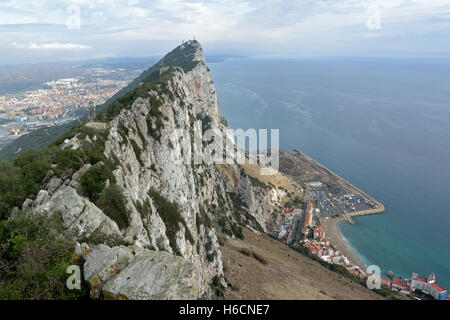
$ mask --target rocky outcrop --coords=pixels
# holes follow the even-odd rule
[[[84,276],[90,284],[92,297],[139,299],[209,298],[216,294],[211,285],[213,279],[223,279],[222,256],[216,233],[221,232],[231,237],[241,236],[241,225],[246,224],[264,231],[279,197],[259,186],[253,186],[245,171],[234,161],[225,165],[215,165],[206,158],[198,160],[191,156],[222,148],[217,139],[210,137],[196,141],[196,137],[209,129],[215,129],[218,135],[226,136],[226,126],[221,122],[215,89],[199,43],[190,41],[175,49],[140,78],[143,84],[134,91],[132,101],[124,100],[123,106],[118,112],[116,107],[105,111],[114,115],[107,125],[89,125],[89,133],[84,136],[80,133],[64,141],[60,148],[82,152],[86,146],[101,150],[105,160],[97,163],[85,163],[77,170],[61,176],[49,172],[36,199],[25,204],[51,216],[60,217],[64,227],[78,239],[97,234],[116,235],[128,245],[109,247],[102,243],[85,255]],[[105,189],[112,185],[123,198],[123,216],[121,221],[107,209],[102,210],[82,194],[80,185],[83,175],[98,167],[112,168],[105,185]],[[228,137],[225,148],[237,149],[232,138]]]
[[[160,252],[144,249],[138,253],[120,273],[106,282],[102,289],[104,298],[120,299],[121,298],[138,300],[173,299],[195,299],[199,298],[199,291],[193,275],[193,264],[180,257],[175,256],[165,252]]]
[[[70,186],[64,186],[57,191],[50,199],[46,200],[48,197],[48,192],[44,190],[40,191],[34,203],[39,205],[35,208],[35,212],[45,213],[49,216],[60,218],[64,228],[68,230],[75,238],[88,237],[95,232],[107,234],[116,234],[122,236],[116,223],[103,213],[102,211],[86,198],[82,197]]]

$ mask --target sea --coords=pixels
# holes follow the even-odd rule
[[[233,128],[280,129],[280,148],[286,151],[298,148],[381,202],[388,208],[384,214],[355,218],[356,225],[341,223],[340,228],[342,235],[366,265],[379,265],[383,274],[392,270],[397,277],[410,277],[413,272],[426,276],[435,272],[438,284],[450,290],[450,59],[331,57],[290,59],[270,58],[252,58],[234,59],[209,64],[217,91],[221,113]]]

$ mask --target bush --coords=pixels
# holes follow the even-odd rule
[[[79,240],[81,244],[82,243],[84,242],[91,245],[105,244],[111,247],[123,245],[125,246],[128,244],[120,235],[116,234],[111,234],[109,235],[105,233],[101,232],[93,232],[89,237],[85,237]]]
[[[239,249],[239,252],[249,257],[253,257],[254,258],[258,261],[263,264],[267,264],[267,263],[266,259],[252,250],[248,248],[244,247]]]
[[[252,255],[256,260],[265,265],[266,263],[267,265],[267,262],[265,258],[264,258],[260,255],[253,251],[252,250]]]
[[[63,174],[67,171],[74,171],[79,169],[83,165],[84,161],[82,152],[68,148],[61,150],[58,148],[52,148],[52,154],[54,154],[52,161],[58,165],[55,169],[55,173],[59,175]]]
[[[13,206],[21,207],[24,201],[28,197],[33,197],[40,190],[40,186],[55,157],[55,150],[51,149],[49,150],[40,150],[25,152],[12,161],[4,161],[0,163],[0,220],[8,218]]]
[[[250,257],[252,255],[252,251],[248,248],[241,248],[240,247],[239,252],[245,255]]]
[[[176,242],[176,235],[180,228],[180,222],[185,228],[185,238],[191,242],[192,245],[194,242],[192,235],[179,211],[178,203],[173,203],[168,200],[157,191],[151,188],[148,195],[151,197],[159,215],[163,221],[166,227],[166,234],[169,240],[170,245],[176,255],[181,255],[178,249]]]
[[[106,184],[106,180],[108,179],[108,175],[105,165],[101,166],[95,166],[91,167],[88,171],[83,174],[80,179],[80,186],[82,195],[88,197],[92,202],[96,202],[99,198],[100,195],[104,189]]]
[[[214,292],[217,297],[223,297],[225,293],[225,289],[226,289],[221,282],[221,277],[220,277],[217,275],[215,275],[211,280],[211,288]]]
[[[136,140],[130,139],[131,144],[136,157],[141,167],[144,167],[144,163],[141,158],[142,151],[135,141]]]
[[[129,222],[128,211],[127,211],[124,198],[119,188],[115,185],[110,185],[102,192],[96,204],[106,215],[116,222],[120,229],[125,228],[129,226]]]
[[[71,254],[74,248],[74,242],[65,236],[60,221],[42,215],[20,212],[17,218],[6,220],[0,222],[0,299],[75,299],[88,296],[87,288],[82,286],[82,290],[69,290],[66,286],[66,281],[69,276],[66,272],[68,266],[80,263]]]

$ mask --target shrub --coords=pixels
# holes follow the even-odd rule
[[[80,151],[71,149],[72,148],[67,148],[63,150],[55,150],[53,151],[55,155],[53,161],[55,163],[57,163],[57,167],[55,169],[56,174],[60,175],[69,170],[74,171],[79,169],[83,163],[83,155]]]
[[[0,219],[6,219],[14,206],[21,207],[25,199],[34,195],[40,190],[40,186],[47,172],[50,168],[53,159],[55,155],[55,150],[51,149],[47,150],[39,150],[24,152],[12,161],[4,161],[0,163]]]
[[[135,140],[131,139],[130,140],[131,144],[136,157],[138,161],[142,168],[143,166],[144,168],[144,164],[141,158],[141,155],[142,151],[138,145]]]
[[[101,193],[104,189],[106,184],[106,180],[108,179],[108,174],[105,166],[104,165],[100,166],[93,166],[86,172],[81,176],[80,180],[81,194],[89,198],[92,202],[96,202],[98,200]]]
[[[265,265],[266,263],[267,265],[267,262],[265,258],[264,258],[260,255],[253,251],[252,250],[252,255],[256,260]]]
[[[252,250],[248,248],[244,247],[239,249],[239,252],[249,257],[253,257],[254,258],[258,261],[263,264],[267,264],[267,263],[266,259]]]
[[[179,207],[177,203],[173,203],[168,200],[157,191],[151,188],[148,195],[151,197],[159,215],[163,221],[166,227],[166,234],[169,240],[170,245],[176,255],[181,255],[178,249],[176,242],[176,235],[180,228],[180,222],[185,228],[185,238],[191,242],[192,245],[194,242],[192,235],[179,211]]]
[[[65,236],[60,221],[36,213],[30,214],[21,211],[16,219],[5,220],[0,222],[0,299],[75,299],[88,296],[87,288],[83,285],[82,290],[69,290],[66,286],[66,281],[69,276],[66,272],[68,266],[80,263],[71,254],[74,248],[74,242]]]
[[[115,185],[110,185],[102,192],[96,204],[106,215],[116,222],[120,229],[125,228],[129,226],[129,222],[128,211],[127,211],[124,198],[119,188]]]
[[[217,275],[215,275],[211,280],[211,287],[217,297],[223,297],[226,289],[221,282],[221,277],[220,277]]]
[[[116,234],[111,234],[109,235],[105,233],[101,232],[93,232],[89,237],[85,237],[79,240],[81,244],[82,243],[84,242],[92,245],[105,244],[111,247],[123,245],[127,246],[126,245],[128,244],[120,235]]]
[[[240,247],[239,252],[245,255],[250,257],[252,255],[252,251],[248,248],[241,248]]]

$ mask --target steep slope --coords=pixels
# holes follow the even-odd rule
[[[225,299],[278,299],[335,300],[384,299],[381,295],[369,290],[355,279],[351,279],[329,269],[317,262],[299,253],[280,242],[272,239],[266,235],[255,233],[244,229],[245,239],[229,239],[222,241],[223,263],[227,280],[231,283],[231,289],[225,295]],[[258,258],[246,255],[250,250],[256,254]]]
[[[140,85],[109,105],[98,114],[99,122],[86,124],[75,129],[64,140],[56,143],[66,157],[70,157],[76,164],[59,171],[60,163],[53,163],[42,184],[42,188],[35,197],[26,200],[22,208],[61,218],[63,225],[76,240],[87,242],[90,247],[78,245],[77,252],[85,258],[85,277],[90,283],[92,297],[138,298],[199,298],[220,295],[225,282],[223,278],[222,256],[215,230],[233,237],[242,237],[242,224],[264,231],[282,191],[254,186],[244,170],[235,163],[217,165],[204,159],[197,163],[194,155],[213,147],[220,139],[194,141],[195,137],[208,129],[215,129],[226,138],[224,124],[220,122],[219,110],[214,86],[199,43],[190,40],[171,52],[139,78]],[[228,137],[229,148],[236,149],[234,142]]]
[[[220,116],[215,89],[199,43],[190,41],[176,48],[138,78],[123,95],[109,103],[97,116],[97,122],[83,123],[46,149],[20,155],[13,162],[0,164],[2,170],[11,174],[0,175],[0,217],[9,221],[24,219],[24,215],[56,218],[64,230],[61,238],[67,237],[75,242],[73,250],[82,268],[83,279],[88,283],[91,297],[110,299],[187,299],[214,298],[224,295],[227,282],[224,276],[223,251],[230,269],[240,264],[236,247],[255,245],[255,241],[265,243],[266,238],[258,238],[247,230],[245,240],[243,227],[262,233],[270,229],[274,213],[281,209],[280,205],[301,186],[279,172],[271,178],[260,174],[263,165],[247,164],[240,165],[234,160],[223,163],[212,161],[213,152],[225,151],[247,157],[235,144]],[[294,261],[304,264],[301,268],[292,268],[293,262],[278,251],[281,244],[259,248],[271,263],[287,264],[285,271],[304,272],[301,285],[296,288],[320,295],[312,284],[321,273],[314,272],[318,265],[303,256]],[[7,234],[0,227],[0,239],[8,239],[7,251],[0,249],[0,257],[18,257],[16,250],[21,251],[27,235]],[[328,290],[324,281],[320,282],[320,289],[337,297],[353,298],[360,294],[358,287],[354,294],[337,295],[341,282],[328,270],[324,273],[330,281],[338,280]],[[247,277],[234,269],[228,275],[232,282]],[[279,270],[260,270],[269,279],[275,276],[280,277]],[[263,297],[304,298],[309,296],[300,294],[277,295]],[[227,296],[245,298],[254,297],[243,292],[245,296]],[[275,250],[275,257],[270,256],[271,250]],[[371,293],[365,292],[363,296],[371,297]],[[219,243],[229,243],[222,248]],[[255,270],[243,269],[246,273]]]

